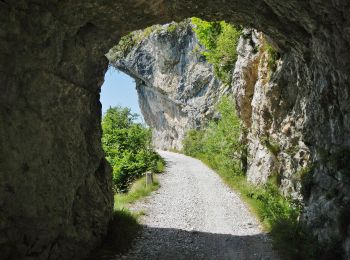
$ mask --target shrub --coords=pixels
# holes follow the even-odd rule
[[[273,46],[268,43],[266,43],[266,49],[268,53],[268,65],[269,69],[273,72],[276,70],[277,66],[277,60],[280,59],[280,54]]]
[[[241,29],[223,21],[217,22],[210,22],[204,21],[198,18],[192,18],[192,22],[195,26],[194,31],[200,43],[200,44],[204,46],[206,50],[201,53],[206,59],[210,63],[214,66],[214,71],[217,77],[226,85],[230,84],[232,71],[236,62],[237,58],[237,46],[239,38],[241,34]]]
[[[240,164],[241,155],[245,148],[239,139],[242,128],[238,117],[237,116],[232,98],[227,97],[223,97],[217,106],[217,110],[221,116],[220,120],[210,122],[208,126],[203,130],[191,130],[187,132],[183,142],[185,154],[200,158],[206,162],[215,169],[220,170],[227,171],[231,174],[236,175],[242,172]]]
[[[151,129],[148,128],[139,123],[134,122],[137,118],[137,114],[132,114],[129,108],[116,107],[108,109],[102,121],[102,127],[103,131],[102,142],[106,157],[113,169],[113,182],[115,191],[120,192],[125,192],[132,181],[139,177],[145,172],[149,170],[155,172],[159,171],[160,165],[164,163],[163,159],[154,151],[151,142]]]
[[[190,129],[186,134],[186,136],[183,141],[183,149],[185,154],[192,156],[196,156],[199,154],[203,153],[202,147],[203,132],[199,130]]]

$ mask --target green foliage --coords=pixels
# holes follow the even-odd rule
[[[117,210],[122,210],[128,207],[127,206],[127,205],[133,203],[141,198],[145,197],[151,194],[151,192],[157,190],[160,186],[155,176],[153,176],[154,181],[153,184],[146,187],[146,182],[145,177],[143,177],[135,181],[131,186],[128,192],[126,193],[116,193],[114,197],[114,209]]]
[[[312,164],[311,166],[305,167],[300,170],[296,173],[294,174],[294,178],[299,181],[300,181],[302,185],[301,192],[304,197],[305,198],[309,198],[311,193],[311,189],[313,185],[313,171],[314,166]]]
[[[121,38],[118,44],[111,48],[111,49],[108,54],[111,56],[109,57],[110,61],[114,61],[126,56],[131,50],[137,42],[136,41],[133,33],[129,33]]]
[[[268,53],[268,65],[269,69],[273,72],[276,70],[277,66],[277,60],[280,59],[280,54],[273,46],[268,43],[266,43],[266,49]]]
[[[132,32],[133,38],[135,43],[134,44],[132,47],[139,44],[144,40],[148,38],[153,32],[160,30],[161,26],[159,25],[153,25],[141,30],[140,30]]]
[[[178,35],[176,33],[184,30],[188,28],[189,28],[189,24],[191,23],[191,19],[186,19],[180,22],[173,22],[166,27],[166,32],[171,35],[176,36]]]
[[[183,141],[183,147],[185,154],[191,156],[195,157],[199,155],[199,154],[203,154],[204,150],[203,149],[203,143],[204,131],[192,129],[186,133],[186,136]]]
[[[236,114],[234,104],[231,98],[225,96],[218,105],[217,109],[221,116],[220,120],[210,122],[206,129],[202,130],[190,130],[186,135],[183,142],[185,154],[200,158],[206,162],[215,169],[229,172],[233,175],[242,174],[240,163],[241,156],[244,146],[239,139],[242,127],[241,126],[240,121]]]
[[[120,59],[126,56],[132,49],[134,47],[139,44],[145,39],[149,37],[152,32],[158,31],[161,27],[160,25],[153,25],[141,30],[135,31],[128,34],[122,37],[121,38],[118,44],[111,48],[111,49],[108,55],[110,56],[109,58],[112,62],[116,60]]]
[[[139,123],[135,122],[137,116],[136,114],[132,114],[129,108],[116,107],[108,109],[102,121],[102,127],[103,131],[102,142],[106,157],[113,169],[113,182],[115,191],[120,192],[125,192],[132,181],[139,177],[145,172],[149,170],[153,172],[158,172],[161,167],[160,164],[164,164],[163,160],[153,149],[151,142],[151,130]]]
[[[283,220],[288,222],[296,220],[299,215],[300,211],[300,207],[297,203],[292,200],[281,195],[277,187],[270,183],[268,183],[261,187],[256,187],[247,185],[245,190],[246,194],[245,195],[257,201],[259,205],[257,208],[259,216],[265,224],[270,229],[277,223]]]
[[[297,153],[300,149],[299,145],[295,145],[293,146],[294,145],[290,146],[287,150],[286,148],[284,151],[285,152],[291,156],[293,157],[293,156],[297,154]]]
[[[217,22],[210,22],[204,21],[198,18],[191,18],[192,22],[195,26],[194,30],[199,41],[206,49],[202,54],[207,60],[210,63],[214,66],[214,70],[216,75],[222,82],[226,84],[230,84],[231,80],[231,73],[234,67],[235,63],[237,59],[237,51],[236,51],[239,38],[241,34],[241,29],[223,21]]]
[[[173,24],[170,24],[167,28],[167,32],[172,33],[176,31],[177,30],[177,26],[174,22]]]

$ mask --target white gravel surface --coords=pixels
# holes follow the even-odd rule
[[[276,252],[272,250],[271,241],[263,232],[259,223],[236,193],[230,190],[222,181],[219,176],[200,161],[187,156],[171,152],[159,151],[160,155],[165,158],[167,165],[166,172],[158,177],[161,185],[160,189],[148,197],[134,204],[131,209],[137,211],[143,210],[146,214],[141,220],[143,227],[132,248],[127,254],[117,257],[116,259],[223,259],[278,259]]]

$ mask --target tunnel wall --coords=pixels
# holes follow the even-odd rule
[[[286,55],[292,55],[300,66],[295,92],[308,101],[304,108],[307,119],[304,136],[315,162],[305,209],[302,219],[322,241],[329,241],[333,234],[338,238],[337,245],[346,257],[350,255],[349,224],[349,133],[350,128],[349,109],[350,33],[349,2],[345,0],[332,1],[296,0],[286,2],[273,0],[257,1],[222,0],[202,1],[181,0],[81,1],[21,1],[1,0],[0,5],[0,219],[0,249],[4,258],[27,259],[73,259],[82,258],[101,241],[111,217],[113,203],[110,170],[101,148],[101,106],[99,102],[99,92],[108,63],[104,55],[123,34],[149,25],[196,16],[210,20],[221,19],[257,28],[270,37],[278,49]]]

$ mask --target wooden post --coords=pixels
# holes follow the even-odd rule
[[[148,171],[147,173],[146,171],[146,187],[148,187],[148,186],[153,184],[153,179],[152,172]]]

